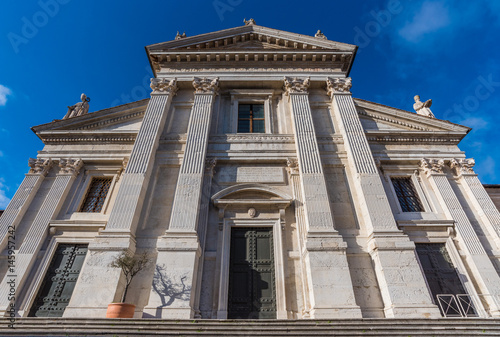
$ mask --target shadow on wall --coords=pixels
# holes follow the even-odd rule
[[[155,272],[153,278],[153,283],[152,285],[153,289],[160,297],[162,304],[159,308],[170,306],[176,299],[183,300],[189,300],[191,289],[191,287],[186,285],[184,282],[188,277],[184,276],[180,278],[180,283],[174,283],[167,275],[165,266],[155,265]]]

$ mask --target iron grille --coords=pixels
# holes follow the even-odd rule
[[[93,178],[82,206],[79,212],[94,212],[96,213],[101,212],[103,205],[109,190],[111,184],[112,178],[98,177],[100,178]]]
[[[424,211],[422,204],[417,194],[414,186],[412,182],[411,177],[398,177],[396,178],[391,178],[396,194],[403,212],[420,212]]]

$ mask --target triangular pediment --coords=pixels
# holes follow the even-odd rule
[[[471,129],[467,127],[438,119],[419,115],[415,113],[360,99],[354,99],[361,122],[369,140],[382,141],[392,141],[399,140],[404,141],[414,139],[419,139],[433,141],[449,141],[457,144]]]
[[[324,38],[304,35],[284,31],[256,25],[247,25],[228,29],[175,40],[148,46],[146,48],[148,52],[153,53],[158,51],[179,50],[223,49],[248,48],[303,50],[316,49],[325,49],[349,52],[353,52],[358,48],[354,45],[332,41]]]
[[[56,120],[51,122],[33,127],[32,129],[44,143],[57,142],[78,141],[83,142],[101,140],[112,140],[116,142],[123,140],[123,142],[129,142],[134,140],[139,130],[149,99],[142,100],[118,106],[89,113],[79,116],[66,119]]]

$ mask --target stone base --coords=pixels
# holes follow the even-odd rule
[[[442,318],[439,308],[435,305],[428,306],[412,306],[400,307],[384,308],[386,318]]]
[[[194,311],[190,308],[176,308],[154,307],[145,307],[142,314],[142,318],[151,318],[174,319],[190,319],[194,318]]]
[[[310,313],[311,319],[335,319],[340,318],[344,319],[353,318],[358,318],[362,317],[361,311],[359,307],[353,306],[354,307],[332,308],[315,308],[311,309]]]

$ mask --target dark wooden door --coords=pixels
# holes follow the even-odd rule
[[[416,246],[419,259],[428,284],[435,302],[439,306],[443,316],[475,316],[476,312],[471,299],[468,295],[463,285],[447,251],[444,243],[418,243]]]
[[[273,235],[272,228],[258,228],[232,228],[231,235],[229,286],[228,313],[228,318],[239,319],[255,319],[259,318],[268,319],[276,319],[276,313],[275,278],[273,244]]]
[[[57,248],[48,270],[29,314],[30,317],[62,317],[65,309],[68,304],[72,294],[87,252],[87,245],[81,244],[59,244]]]

